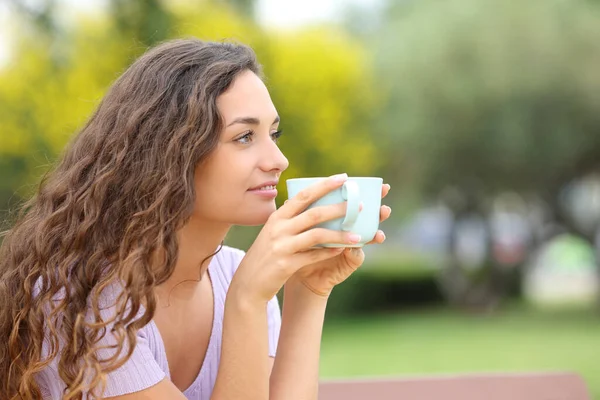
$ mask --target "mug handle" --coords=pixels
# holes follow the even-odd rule
[[[342,198],[347,201],[347,207],[346,214],[341,227],[343,231],[350,231],[354,225],[357,219],[359,214],[360,200],[360,194],[359,187],[357,183],[353,181],[346,181],[342,187]]]

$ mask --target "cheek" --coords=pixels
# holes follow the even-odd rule
[[[213,208],[217,207],[221,204],[228,203],[233,196],[233,188],[235,187],[235,183],[228,176],[220,175],[204,175],[202,179],[196,180],[195,184],[196,200],[196,207],[209,207]]]
[[[268,202],[248,194],[247,190],[258,183],[256,179],[264,179],[256,171],[258,167],[257,160],[257,154],[250,149],[246,151],[231,151],[227,148],[222,148],[211,157],[201,168],[197,168],[195,181],[196,197],[194,214],[199,217],[219,220],[241,225],[252,225],[263,224],[271,213],[275,210],[275,202]]]
[[[230,158],[226,160],[222,158],[215,158],[196,171],[195,185],[196,197],[196,211],[209,209],[209,212],[218,212],[221,210],[229,210],[230,213],[233,207],[237,207],[244,199],[245,192],[248,188],[249,175],[253,169],[240,165],[239,158]]]

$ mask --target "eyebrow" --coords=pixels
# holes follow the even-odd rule
[[[235,119],[231,122],[231,123],[227,125],[227,127],[231,126],[235,124],[257,125],[260,125],[260,121],[258,118],[254,117],[239,117]],[[280,117],[278,116],[277,115],[273,123],[274,124],[280,122]]]

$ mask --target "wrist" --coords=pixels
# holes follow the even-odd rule
[[[232,283],[227,291],[226,300],[226,304],[230,306],[238,309],[250,311],[255,310],[262,309],[266,308],[268,301],[265,300],[251,293],[243,288],[236,285]]]
[[[291,277],[284,286],[284,297],[287,298],[291,297],[298,298],[302,298],[308,301],[326,304],[329,298],[331,291],[324,293],[317,291],[312,288],[307,284],[300,280],[295,277]]]

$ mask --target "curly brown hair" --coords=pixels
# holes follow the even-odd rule
[[[87,123],[69,145],[55,169],[44,177],[35,196],[21,208],[16,224],[5,235],[0,251],[0,392],[10,400],[42,398],[34,376],[57,357],[60,377],[66,384],[64,399],[81,399],[87,393],[102,392],[107,373],[123,365],[131,355],[136,344],[136,332],[152,320],[156,306],[153,289],[173,274],[178,252],[176,233],[191,216],[195,202],[194,171],[217,146],[223,122],[216,105],[217,97],[227,89],[239,73],[249,70],[262,77],[261,68],[252,49],[242,44],[206,42],[193,38],[168,41],[149,50],[138,59],[116,80]],[[99,297],[103,289],[117,281],[122,282],[124,290],[118,298],[116,317],[106,322],[100,315]],[[125,353],[124,357],[105,360],[98,356],[99,342],[110,323],[118,342],[117,354]],[[44,341],[50,350],[47,357],[43,357],[42,348]]]

